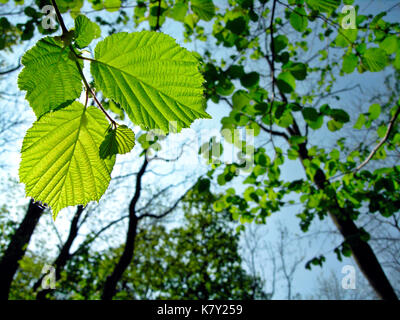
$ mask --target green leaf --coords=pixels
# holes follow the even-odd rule
[[[387,63],[387,57],[386,53],[383,49],[377,48],[370,48],[365,51],[365,52],[362,57],[362,59],[363,63],[368,70],[372,72],[377,72],[382,70],[386,67]]]
[[[370,120],[374,120],[378,118],[381,112],[381,106],[378,104],[372,104],[369,108],[369,118]]]
[[[35,122],[25,135],[21,152],[22,156],[19,171],[20,182],[25,183],[26,196],[31,197],[38,201],[49,204],[55,217],[62,208],[79,204],[85,205],[90,201],[99,200],[109,185],[111,172],[115,161],[115,156],[105,160],[100,158],[99,151],[108,123],[103,113],[94,107],[85,108],[82,104],[75,102],[68,107],[45,115]]]
[[[296,160],[299,156],[299,155],[298,151],[292,148],[291,147],[288,151],[288,158],[291,160]]]
[[[343,58],[342,71],[348,74],[350,74],[354,71],[358,64],[358,59],[356,55],[352,53],[345,54]]]
[[[89,45],[93,39],[99,38],[101,35],[101,30],[99,26],[86,17],[82,15],[79,15],[75,20],[75,41],[76,45],[80,48],[83,48]]]
[[[256,72],[249,72],[251,73],[244,74],[240,79],[241,84],[246,88],[251,88],[258,84],[259,80],[259,74]]]
[[[307,14],[304,8],[302,7],[298,8],[298,7],[291,12],[289,20],[290,20],[290,23],[294,29],[300,32],[304,32],[306,29],[308,25],[308,21]]]
[[[201,19],[206,21],[210,21],[215,15],[215,8],[212,0],[191,0],[191,8],[196,15]]]
[[[340,5],[341,4],[341,0],[306,0],[307,5],[311,8],[311,9],[323,12],[331,13],[331,12],[336,10]]]
[[[188,4],[184,2],[180,1],[178,2],[176,2],[174,6],[170,12],[169,16],[175,20],[178,21],[183,22],[185,17],[188,10]]]
[[[304,109],[303,107],[302,113],[305,120],[308,120],[313,122],[317,120],[319,116],[319,114],[315,108],[309,107],[305,107]]]
[[[320,129],[323,124],[323,115],[320,115],[316,109],[311,107],[306,107],[302,109],[302,111],[303,117],[308,125],[314,130]]]
[[[121,0],[104,0],[104,7],[107,11],[111,12],[118,11],[120,9],[121,5]]]
[[[284,35],[278,35],[278,36],[274,38],[274,47],[275,53],[278,53],[287,47],[288,43],[288,38]]]
[[[331,108],[330,115],[335,121],[342,123],[346,123],[350,121],[350,117],[347,112],[341,109],[332,109]]]
[[[393,66],[398,70],[400,70],[400,48],[399,48],[396,53],[396,57],[394,61],[393,62]]]
[[[275,121],[280,127],[286,128],[293,124],[294,119],[293,118],[291,112],[289,112],[288,110],[284,112],[280,118]]]
[[[334,132],[342,128],[344,123],[333,120],[330,120],[329,122],[328,120],[327,126],[330,131]]]
[[[121,5],[121,0],[89,0],[92,4],[93,9],[96,10],[102,10],[103,8],[110,12],[117,11],[120,9]],[[71,0],[65,0],[63,1],[71,2]]]
[[[281,72],[277,78],[277,83],[278,87],[282,92],[286,93],[290,93],[295,90],[296,86],[296,84],[294,76],[289,72],[283,72],[282,74]]]
[[[398,37],[393,35],[386,38],[379,44],[380,48],[384,50],[389,55],[390,55],[396,52],[398,48]]]
[[[176,44],[174,39],[162,33],[147,31],[136,33],[119,33],[111,35],[97,45],[95,51],[95,58],[98,62],[91,62],[91,72],[94,78],[96,87],[101,90],[105,96],[117,102],[123,107],[134,124],[142,125],[145,129],[160,128],[166,133],[169,129],[169,122],[177,122],[174,126],[179,131],[184,127],[188,127],[196,118],[211,118],[205,111],[205,102],[203,96],[203,78],[198,69],[198,61],[193,54]]]
[[[131,151],[135,144],[135,135],[133,131],[125,125],[119,125],[116,129],[110,128],[104,140],[100,146],[99,154],[101,159],[110,158],[114,155],[119,154],[125,154]]]
[[[306,78],[307,74],[307,66],[303,63],[293,63],[288,69],[294,77],[298,80],[303,80]]]
[[[335,45],[341,47],[348,47],[348,46],[353,44],[357,39],[358,33],[358,29],[339,29],[338,35],[337,36],[335,40]]]
[[[231,20],[228,20],[226,24],[226,28],[236,35],[240,35],[242,34],[244,30],[246,30],[247,23],[244,17],[241,16]]]
[[[156,1],[150,1],[149,10],[149,15],[147,18],[151,29],[154,30],[154,29],[162,27],[165,21],[166,21],[167,5],[164,0],[160,2]]]
[[[244,67],[240,65],[233,65],[231,66],[230,66],[226,72],[227,72],[227,75],[233,79],[235,79],[239,78],[243,76],[245,72],[244,71]]]
[[[239,90],[235,92],[232,97],[232,103],[234,108],[238,110],[240,110],[245,106],[249,104],[251,99],[249,95],[246,91],[242,90]]]
[[[231,95],[235,88],[232,82],[227,78],[222,78],[218,83],[218,85],[216,89],[216,92],[220,95],[224,96],[228,96]]]
[[[27,91],[26,98],[38,118],[42,115],[68,101],[74,100],[80,96],[82,89],[81,77],[78,70],[75,62],[69,58],[71,52],[68,47],[64,48],[60,42],[51,37],[47,37],[38,41],[34,47],[26,52],[22,58],[22,64],[25,66],[19,75],[18,80],[19,89]]]
[[[365,115],[361,113],[358,118],[355,124],[354,124],[353,128],[360,130],[364,125],[366,121]]]

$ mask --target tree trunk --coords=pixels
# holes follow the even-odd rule
[[[79,230],[78,223],[84,209],[83,205],[79,205],[73,218],[71,222],[70,229],[68,237],[66,241],[62,247],[58,256],[54,262],[53,265],[56,271],[55,273],[56,281],[60,279],[61,273],[70,257],[70,250]],[[42,289],[37,293],[36,298],[38,300],[45,300],[48,293],[52,291],[52,289]],[[44,276],[42,276],[35,284],[33,288],[35,292],[40,286]]]
[[[123,274],[128,267],[132,260],[134,252],[135,241],[137,233],[137,228],[139,219],[136,214],[136,206],[140,196],[142,188],[141,184],[142,182],[142,178],[146,171],[149,162],[146,155],[144,157],[144,161],[136,177],[135,191],[129,206],[129,222],[126,240],[124,249],[123,253],[113,271],[111,275],[107,277],[102,295],[102,300],[111,300],[116,293],[116,289],[118,282],[121,278]]]
[[[107,277],[101,299],[104,300],[111,300],[116,293],[116,289],[118,282],[121,278],[123,274],[128,267],[132,260],[134,252],[135,241],[137,233],[138,220],[136,216],[133,216],[129,218],[129,223],[127,237],[125,247],[122,255],[111,275]]]
[[[399,300],[394,290],[384,272],[374,252],[368,243],[360,238],[361,232],[349,215],[347,211],[339,206],[335,195],[335,201],[337,205],[335,208],[330,208],[329,214],[334,223],[344,238],[350,246],[354,259],[370,284],[380,298],[386,300]],[[322,169],[318,169],[314,177],[314,181],[319,189],[322,190],[329,186],[329,182],[326,178],[325,174]],[[305,144],[304,143],[299,146],[300,159],[303,165],[303,161],[310,158]],[[297,135],[301,135],[296,124],[294,128]]]
[[[19,266],[18,262],[24,255],[32,235],[42,213],[45,210],[37,204],[31,199],[25,216],[18,228],[12,237],[10,242],[0,262],[0,300],[7,300],[13,278]]]

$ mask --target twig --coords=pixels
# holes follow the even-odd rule
[[[262,130],[264,130],[266,132],[270,133],[270,134],[282,137],[287,141],[289,141],[289,138],[287,134],[283,132],[273,130],[262,125],[263,124],[258,123],[258,124]]]
[[[174,210],[178,205],[185,197],[192,188],[190,188],[186,190],[186,191],[181,197],[177,199],[173,205],[171,207],[161,214],[158,215],[149,213],[144,213],[138,217],[138,220],[142,219],[146,217],[157,219],[160,219],[166,216]]]
[[[0,71],[0,75],[2,75],[10,73],[17,70],[21,67],[21,64],[17,64],[19,65],[8,70],[2,71]]]
[[[105,110],[100,102],[97,98],[92,89],[88,83],[83,73],[83,71],[78,61],[76,61],[76,65],[83,81],[85,85],[87,92],[89,92],[98,106],[100,110],[104,113],[111,123],[114,128],[116,128],[118,124],[116,122]],[[51,0],[52,3],[55,9],[57,17],[60,23],[62,30],[63,36],[67,34],[68,32],[62,17],[55,0]],[[96,60],[84,57],[81,56],[76,53],[72,45],[69,45],[70,50],[73,52],[76,57],[81,59],[93,61],[97,61]]]
[[[272,110],[272,103],[274,102],[275,96],[275,68],[274,64],[275,56],[275,48],[273,36],[274,33],[273,28],[273,22],[275,14],[276,4],[277,0],[274,0],[272,9],[270,25],[269,26],[271,46],[272,56],[272,60],[270,64],[271,70],[272,87],[271,112]],[[269,59],[267,55],[266,58],[269,63]]]
[[[63,35],[64,35],[68,33],[68,31],[65,25],[62,17],[58,7],[55,0],[51,0],[52,4],[55,9],[57,17],[61,27]]]
[[[118,125],[114,119],[112,119],[110,115],[106,112],[101,103],[97,98],[95,94],[90,86],[87,81],[83,73],[83,71],[78,61],[76,61],[76,64],[82,79],[85,85],[87,92],[89,92],[98,106],[100,110],[104,113],[111,123],[114,128],[116,128]],[[71,45],[71,50],[73,50],[72,46]]]
[[[387,140],[388,139],[391,132],[398,117],[400,113],[400,106],[398,106],[397,110],[393,117],[391,119],[384,137],[382,139],[375,147],[368,156],[355,170],[355,172],[359,171],[362,168],[369,162],[382,146]]]
[[[155,28],[155,29],[157,32],[160,28],[160,23],[159,25],[160,20],[161,10],[161,0],[158,0],[158,5],[157,16],[157,20]]]

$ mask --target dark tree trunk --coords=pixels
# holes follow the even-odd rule
[[[135,242],[137,231],[138,220],[136,216],[130,217],[129,223],[127,237],[123,253],[113,271],[111,275],[107,277],[106,281],[102,295],[102,300],[111,300],[116,293],[116,288],[118,283],[126,269],[127,269],[133,258]]]
[[[369,244],[360,238],[360,230],[351,218],[343,219],[339,218],[330,212],[330,216],[344,238],[349,244],[356,262],[360,269],[368,280],[372,287],[381,299],[386,300],[399,300],[394,290],[384,272],[375,254]]]
[[[70,250],[75,239],[78,233],[79,228],[78,223],[84,209],[83,205],[79,205],[73,218],[71,222],[70,229],[68,237],[66,241],[62,247],[58,256],[53,264],[55,271],[56,281],[60,279],[61,273],[70,258]],[[46,295],[52,291],[52,289],[42,289],[37,293],[36,300],[46,300]],[[42,276],[35,284],[33,288],[36,291],[40,286],[44,276]]]
[[[136,206],[140,196],[142,188],[141,184],[143,175],[145,174],[148,163],[146,155],[144,161],[136,177],[135,193],[130,203],[129,210],[129,222],[126,240],[124,249],[123,253],[113,271],[112,274],[107,277],[101,298],[103,300],[111,300],[116,293],[116,289],[117,285],[126,269],[127,269],[132,260],[134,252],[135,240],[136,239],[138,222],[139,220],[136,214]]]
[[[338,229],[348,244],[349,244],[356,262],[367,279],[380,298],[387,300],[398,300],[393,288],[386,276],[375,254],[369,244],[360,238],[361,232],[344,208],[341,208],[338,203],[336,193],[333,194],[335,205],[328,209],[329,214]],[[271,22],[269,27],[271,40],[271,49],[272,53],[271,58],[267,54],[265,57],[269,65],[271,73],[273,94],[276,86],[275,69],[275,57],[276,55],[273,38],[274,34],[274,26],[273,24],[275,9],[277,1],[274,0],[272,5]],[[314,181],[320,190],[326,190],[330,185],[329,180],[327,180],[324,171],[318,168],[314,177]],[[301,162],[304,167],[304,160],[310,159],[307,148],[306,143],[299,144],[299,153]],[[287,130],[290,136],[303,136],[295,120],[292,126],[288,127]],[[285,133],[277,132],[264,128],[263,130],[282,137],[290,143],[289,137]],[[288,103],[288,99],[278,86],[277,88],[283,102]]]
[[[0,300],[7,300],[13,278],[18,268],[20,259],[24,256],[25,252],[35,228],[44,209],[41,207],[31,199],[25,216],[18,228],[12,237],[10,242],[0,262]]]
[[[137,234],[137,230],[139,221],[144,218],[161,219],[169,214],[177,207],[179,203],[185,196],[187,192],[184,193],[181,197],[177,199],[175,203],[162,213],[157,215],[150,213],[143,213],[138,216],[136,210],[136,206],[140,198],[142,187],[142,178],[146,171],[149,162],[146,156],[141,168],[137,174],[136,179],[135,193],[130,203],[129,210],[129,221],[128,228],[124,250],[111,275],[108,276],[106,280],[101,298],[103,300],[111,300],[116,293],[117,284],[121,279],[124,272],[132,261],[134,254],[135,242]]]
[[[340,207],[335,194],[333,199],[336,203],[336,206],[329,209],[329,215],[345,240],[350,246],[354,259],[370,284],[380,298],[386,300],[399,300],[395,292],[370,245],[365,241],[361,239],[361,230],[358,228],[345,209]],[[329,186],[329,182],[326,178],[325,174],[322,169],[318,169],[314,177],[314,181],[320,190],[324,190]],[[305,142],[299,146],[299,152],[302,163],[305,159],[310,159]],[[294,131],[295,129],[295,135],[301,135],[295,122]]]

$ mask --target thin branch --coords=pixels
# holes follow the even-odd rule
[[[279,136],[283,138],[287,141],[289,141],[289,137],[286,133],[278,131],[277,131],[270,129],[259,123],[258,124],[262,130],[276,136]]]
[[[83,81],[85,85],[87,92],[89,92],[98,106],[100,110],[104,113],[111,123],[114,128],[116,128],[118,124],[117,124],[115,120],[111,118],[111,117],[106,111],[103,107],[101,103],[97,98],[95,94],[87,81],[83,73],[83,71],[78,61],[76,61],[76,65]],[[73,52],[73,49],[71,45],[71,49]]]
[[[125,215],[113,221],[112,221],[108,224],[95,233],[94,235],[82,243],[79,247],[75,252],[70,254],[70,256],[74,256],[77,254],[78,254],[86,247],[100,236],[100,234],[119,222],[127,218],[129,218],[129,215]]]
[[[159,31],[160,27],[160,23],[161,7],[161,0],[158,0],[158,5],[157,16],[157,20],[155,28],[156,31]]]
[[[275,46],[273,36],[274,32],[273,27],[273,23],[275,14],[276,4],[277,0],[274,0],[272,8],[271,19],[269,27],[270,34],[270,38],[271,44],[270,42],[272,54],[272,60],[271,62],[266,54],[266,58],[271,68],[272,89],[271,109],[272,111],[272,104],[275,98],[275,81],[276,83],[275,74],[275,68],[274,64],[275,54]]]
[[[187,194],[192,188],[189,188],[181,197],[177,199],[173,205],[171,207],[161,214],[158,215],[149,213],[145,213],[139,216],[138,219],[139,220],[144,218],[147,217],[158,219],[160,219],[166,216],[173,211],[184,198]]]
[[[21,67],[21,66],[20,62],[17,66],[12,68],[8,70],[2,71],[0,71],[0,75],[8,74],[9,73],[13,72],[17,70]]]
[[[113,120],[105,110],[100,102],[97,98],[92,89],[88,83],[84,75],[81,67],[79,63],[76,60],[76,65],[87,90],[92,96],[94,100],[100,109],[106,116],[109,120],[114,128],[116,128],[117,124],[115,120]],[[68,31],[66,27],[61,14],[59,10],[55,0],[51,0],[56,12],[56,14],[62,29],[63,35],[67,35]],[[82,59],[92,61],[96,61],[90,58],[83,57],[77,54],[72,46],[73,45],[69,45],[70,49],[74,54],[76,57]]]
[[[355,172],[359,171],[362,168],[369,162],[382,146],[387,140],[388,139],[391,132],[398,117],[400,113],[400,106],[398,106],[397,110],[393,117],[392,117],[390,121],[385,135],[382,139],[375,147],[371,152],[367,158],[355,169]]]
[[[155,200],[156,200],[163,194],[167,191],[172,188],[175,188],[184,183],[186,181],[182,181],[174,185],[169,185],[160,190],[155,196],[151,197],[151,198],[146,204],[146,205],[141,208],[137,209],[136,212],[140,212],[145,210],[145,209],[150,207],[154,201]]]
[[[131,217],[135,216],[136,212],[136,207],[138,200],[139,200],[142,189],[142,178],[144,175],[146,171],[147,165],[148,167],[149,162],[146,155],[144,155],[144,160],[142,165],[136,177],[135,193],[130,203],[129,208],[129,212]]]
[[[68,33],[68,31],[65,25],[62,17],[58,7],[55,0],[51,0],[52,4],[55,9],[57,17],[61,27],[63,35],[64,35]]]
[[[350,91],[355,89],[358,88],[361,90],[361,88],[359,84],[353,86],[352,87],[339,89],[335,91],[333,91],[324,95],[320,95],[318,99],[313,105],[312,107],[314,108],[318,106],[322,99],[326,98],[333,95],[341,93]]]

